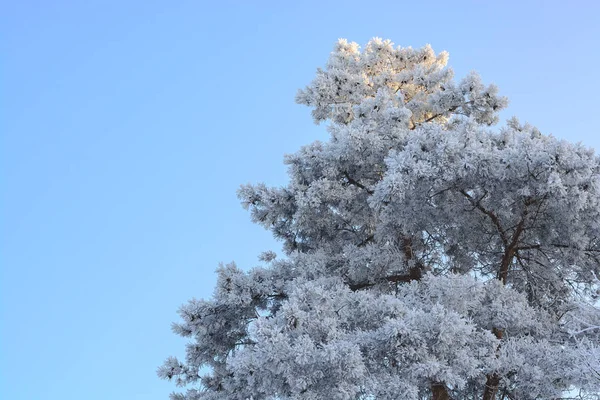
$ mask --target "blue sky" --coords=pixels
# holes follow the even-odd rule
[[[242,183],[263,181],[272,185],[284,185],[286,178],[283,156],[314,140],[327,138],[323,127],[313,125],[308,108],[294,104],[295,91],[311,80],[317,67],[323,65],[337,38],[344,37],[362,44],[374,36],[392,39],[397,45],[419,47],[429,42],[436,51],[447,50],[458,78],[475,69],[512,101],[504,117],[515,115],[548,133],[600,149],[598,123],[600,42],[599,3],[594,1],[548,2],[431,1],[427,2],[343,2],[183,1],[21,1],[5,2],[0,20],[2,59],[0,113],[0,398],[13,400],[128,399],[166,399],[175,385],[156,379],[155,370],[168,355],[182,355],[185,342],[169,331],[178,307],[188,299],[211,296],[217,263],[235,260],[241,267],[255,266],[259,252],[280,247],[262,228],[253,225],[235,197],[236,188]]]

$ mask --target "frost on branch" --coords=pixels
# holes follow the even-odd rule
[[[274,252],[263,252],[259,258],[264,265],[245,271],[232,264],[219,267],[216,291],[210,300],[193,300],[179,310],[182,321],[173,325],[174,332],[189,339],[185,360],[168,359],[158,374],[190,389],[172,399],[485,399],[556,399],[573,390],[593,398],[600,389],[600,314],[597,307],[600,269],[600,160],[590,149],[553,138],[513,119],[500,129],[490,130],[506,102],[493,85],[484,85],[474,73],[455,84],[445,53],[435,54],[432,49],[394,48],[391,42],[374,39],[363,49],[342,39],[314,81],[297,95],[297,101],[312,107],[315,122],[328,120],[329,141],[311,143],[285,158],[290,178],[286,187],[273,188],[263,184],[243,185],[237,193],[254,220],[283,242],[284,257],[276,258]]]
[[[379,225],[383,234],[399,231],[430,234],[448,259],[444,266],[453,270],[469,272],[474,270],[481,274],[493,276],[528,294],[530,301],[540,306],[567,301],[574,286],[592,282],[599,269],[600,244],[598,239],[600,235],[600,162],[590,149],[543,135],[529,127],[522,127],[515,121],[498,133],[487,132],[471,122],[456,124],[452,130],[444,130],[432,124],[411,134],[402,149],[391,151],[386,160],[387,172],[370,199],[371,206],[379,209],[381,218],[387,225]]]

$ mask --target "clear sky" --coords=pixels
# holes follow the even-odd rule
[[[598,118],[600,111],[600,42],[599,3],[595,1],[410,1],[301,1],[83,1],[4,1],[0,18],[1,76],[0,106],[0,399],[43,400],[167,399],[175,385],[157,379],[154,371],[168,355],[182,355],[185,342],[169,331],[178,306],[190,298],[211,296],[217,263],[235,260],[242,267],[254,266],[261,251],[280,248],[262,228],[251,224],[235,195],[238,184],[263,181],[274,186],[286,183],[283,155],[315,140],[328,138],[323,127],[313,125],[308,108],[294,104],[295,91],[309,82],[340,36],[364,44],[373,36],[392,39],[397,45],[419,47],[429,42],[436,51],[447,50],[458,78],[475,69],[487,83],[494,82],[512,102],[504,117],[516,116],[539,127],[543,132],[600,149]]]

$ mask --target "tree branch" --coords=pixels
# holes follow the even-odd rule
[[[474,207],[490,218],[490,219],[499,232],[502,241],[505,246],[509,245],[506,237],[505,230],[503,229],[499,219],[496,214],[492,211],[486,209],[480,204],[483,197],[477,201],[463,189],[458,190],[471,204]]]
[[[352,177],[351,178],[347,172],[344,172],[343,174],[346,179],[347,179],[348,183],[352,185],[360,188],[364,190],[368,193],[372,195],[374,192],[374,191],[368,188],[359,182],[355,180]]]
[[[422,273],[421,268],[415,267],[410,269],[408,273],[404,274],[396,274],[387,276],[382,278],[377,281],[373,282],[361,282],[348,285],[352,291],[357,291],[366,288],[374,286],[379,283],[385,282],[394,283],[398,283],[402,282],[407,283],[413,281],[422,279]]]

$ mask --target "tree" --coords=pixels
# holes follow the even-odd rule
[[[328,122],[330,141],[313,143],[286,157],[290,180],[286,187],[272,188],[262,184],[242,186],[238,194],[254,220],[283,242],[285,257],[278,259],[272,251],[261,255],[262,266],[244,272],[234,264],[219,266],[217,286],[212,300],[191,300],[179,310],[182,321],[173,325],[174,332],[189,339],[185,362],[170,357],[158,371],[159,376],[192,388],[172,399],[558,399],[569,390],[592,396],[600,390],[600,313],[596,306],[600,260],[600,160],[590,149],[541,134],[537,129],[512,119],[500,130],[491,130],[508,101],[491,85],[486,87],[475,73],[455,84],[445,51],[436,55],[432,49],[395,48],[391,42],[373,38],[362,51],[357,44],[339,40],[324,70],[320,68],[314,81],[297,95],[296,102],[310,106],[315,123]]]

